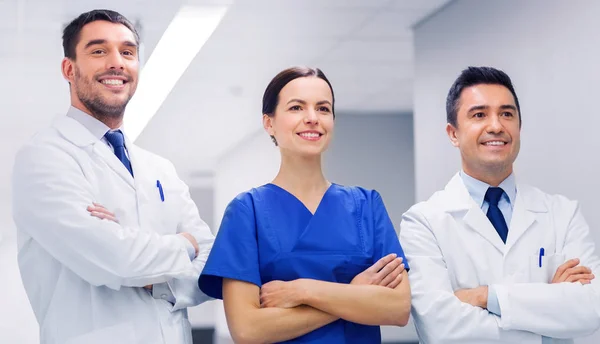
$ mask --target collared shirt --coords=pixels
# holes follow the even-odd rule
[[[114,153],[114,149],[104,135],[109,131],[123,130],[119,128],[112,130],[105,124],[99,120],[92,116],[72,106],[67,113],[67,116],[75,120],[84,126],[92,135],[100,140],[110,147]],[[127,158],[129,158],[128,150],[125,143],[125,151],[127,155]]]
[[[511,173],[499,186],[505,191],[498,203],[498,206],[502,213],[510,232],[510,223],[512,216],[517,191],[514,173]],[[485,195],[490,185],[472,177],[463,171],[461,171],[460,174],[461,178],[471,197],[480,208],[486,214],[490,204],[485,200]],[[488,286],[488,296],[487,307],[488,311],[501,317],[501,311],[494,286]]]
[[[105,134],[109,131],[121,130],[121,128],[112,130],[104,123],[92,116],[72,106],[67,113],[67,116],[75,120],[84,126],[89,132],[108,146],[114,151],[114,149],[105,137]],[[166,293],[164,288],[169,288],[165,283],[154,285],[153,291],[157,294],[161,294],[161,298],[166,298],[173,303],[175,302],[171,292]],[[181,239],[185,244],[190,260],[194,260],[196,254],[194,246],[185,238],[181,235]],[[130,157],[125,143],[125,150],[128,158]]]
[[[500,183],[499,187],[503,189],[504,193],[498,203],[498,206],[502,213],[510,231],[510,225],[517,193],[516,184],[514,173],[511,173],[505,180]],[[487,191],[490,185],[472,177],[463,171],[461,171],[460,174],[461,178],[471,197],[486,215],[490,204],[484,199]]]

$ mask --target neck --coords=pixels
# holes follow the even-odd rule
[[[98,114],[93,112],[80,101],[78,100],[73,100],[71,104],[74,107],[95,118],[103,123],[111,129],[117,129],[121,127],[123,123],[123,113],[119,116],[115,116],[103,114]]]
[[[493,187],[497,187],[507,178],[508,178],[513,171],[513,166],[511,164],[505,167],[494,169],[483,169],[471,168],[463,164],[463,171],[470,176],[487,184]]]
[[[322,172],[321,160],[321,156],[311,157],[289,156],[282,153],[280,169],[277,175],[273,181],[273,183],[296,195],[303,195],[315,193],[322,193],[329,187],[330,182],[326,180]]]

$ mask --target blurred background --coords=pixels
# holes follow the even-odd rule
[[[261,98],[268,81],[280,70],[297,64],[322,68],[332,83],[336,96],[336,136],[325,158],[326,177],[337,183],[378,189],[398,230],[403,211],[440,189],[460,167],[459,153],[449,144],[445,131],[445,97],[453,80],[468,65],[489,65],[505,70],[513,80],[521,105],[523,118],[522,149],[515,168],[519,182],[531,183],[549,193],[559,193],[580,201],[596,242],[600,244],[600,214],[596,197],[600,192],[600,142],[597,98],[600,93],[600,2],[592,0],[565,1],[555,0],[416,0],[169,0],[0,0],[0,62],[3,68],[0,86],[0,118],[4,127],[0,143],[0,279],[0,343],[39,343],[37,325],[22,286],[16,262],[15,228],[11,218],[10,177],[15,151],[36,132],[69,108],[68,85],[60,73],[62,28],[80,13],[100,7],[116,10],[135,22],[141,33],[142,74],[138,91],[126,113],[126,131],[141,146],[171,160],[190,189],[201,215],[216,234],[225,206],[238,193],[270,181],[278,170],[279,154],[261,125]],[[189,310],[196,343],[230,343],[221,303],[214,301]],[[383,327],[382,335],[384,343],[417,343],[412,323],[405,328]],[[576,343],[591,344],[600,342],[599,332]]]

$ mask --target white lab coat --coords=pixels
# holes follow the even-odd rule
[[[202,221],[185,185],[178,177],[172,163],[126,141],[135,179],[115,156],[111,148],[94,136],[77,121],[68,117],[61,117],[49,128],[37,135],[17,153],[13,174],[13,217],[17,227],[19,255],[18,260],[23,283],[40,327],[40,336],[42,344],[170,344],[193,343],[186,307],[196,305],[208,299],[197,287],[197,279],[212,246],[213,236],[206,224]],[[119,224],[91,216],[86,209],[93,202],[98,202],[116,214]],[[143,285],[168,286],[176,300],[174,305],[160,298],[154,298]],[[192,261],[179,232],[189,232],[197,239],[200,249],[198,257]],[[161,182],[165,200],[161,200],[156,180]]]
[[[470,196],[458,173],[442,191],[437,192],[427,201],[415,205],[403,215],[400,238],[411,269],[409,273],[412,293],[412,313],[421,343],[521,343],[541,343],[542,336],[555,338],[553,343],[573,343],[571,338],[592,334],[600,325],[600,264],[590,232],[577,203],[560,196],[546,194],[535,188],[525,185],[517,185],[517,196],[505,246],[486,216]],[[500,317],[461,301],[452,293],[458,289],[471,288],[493,284],[497,292],[501,313]],[[597,277],[589,286],[576,283],[549,284],[558,266],[570,258],[581,258],[581,264],[592,269]],[[539,251],[542,246],[545,250],[543,268],[539,268]]]

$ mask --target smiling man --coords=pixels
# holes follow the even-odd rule
[[[17,228],[20,270],[24,286],[39,324],[41,343],[91,344],[96,343],[129,344],[192,344],[191,331],[186,309],[208,299],[198,288],[196,282],[212,246],[213,236],[206,224],[202,221],[185,185],[170,162],[138,147],[128,140],[122,127],[125,107],[135,92],[139,75],[138,35],[132,24],[116,11],[95,10],[81,15],[64,28],[62,72],[70,87],[71,106],[67,114],[33,137],[17,154],[13,175],[13,215]]]
[[[444,190],[437,192],[428,200],[412,207],[403,217],[400,234],[411,269],[409,273],[412,292],[412,312],[421,343],[573,343],[572,338],[593,333],[600,325],[600,289],[594,274],[600,272],[600,262],[590,232],[577,203],[560,196],[547,194],[533,187],[516,182],[513,166],[520,149],[521,114],[519,102],[510,78],[502,71],[487,67],[470,67],[462,72],[450,89],[446,102],[447,122],[446,130],[452,144],[461,151],[462,170],[453,177]]]

